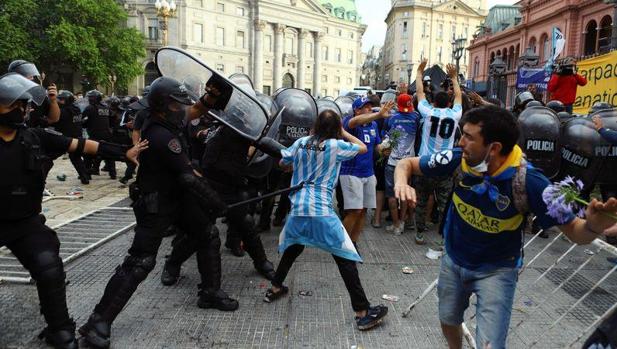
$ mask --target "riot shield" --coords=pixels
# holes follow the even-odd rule
[[[561,158],[560,171],[557,178],[561,179],[569,175],[583,181],[586,189],[590,188],[596,178],[596,173],[599,167],[599,163],[595,155],[597,145],[603,143],[599,134],[595,129],[593,124],[590,119],[584,118],[573,118],[562,125],[560,137],[561,148],[560,150]]]
[[[318,115],[322,113],[322,112],[326,110],[330,110],[337,114],[341,119],[342,117],[342,113],[340,108],[334,101],[326,99],[320,99],[316,101],[318,109]]]
[[[599,165],[596,182],[602,184],[617,185],[617,145],[610,144],[601,137],[601,142],[596,145],[594,153]],[[603,122],[603,126],[617,131],[617,108],[609,109],[599,110],[589,116],[589,120],[594,116],[600,116]]]
[[[338,105],[341,110],[343,118],[350,115],[353,115],[353,103],[354,99],[350,97],[346,96],[341,96],[335,99],[335,103]]]
[[[309,135],[318,114],[318,110],[316,102],[310,94],[303,90],[293,88],[289,88],[279,92],[274,97],[274,101],[281,109],[281,118],[278,137],[275,139],[285,146],[289,146],[298,139]]]
[[[396,101],[397,96],[396,95],[396,91],[392,89],[387,89],[383,94],[381,98],[380,103],[382,105],[390,101]]]
[[[544,107],[531,107],[525,109],[519,116],[518,123],[519,121],[520,135],[518,144],[525,153],[529,161],[535,166],[543,170],[545,175],[549,178],[553,178],[559,173],[561,158],[559,151],[560,147],[560,121],[557,116],[551,109]]]
[[[192,92],[199,96],[204,92],[206,87],[215,87],[220,93],[217,103],[221,106],[216,110],[211,108],[208,113],[213,117],[246,138],[255,141],[261,137],[266,127],[268,119],[268,113],[260,103],[255,98],[209,67],[205,63],[179,48],[165,47],[157,51],[155,57],[157,69],[162,76],[167,76],[182,82],[188,81]]]
[[[229,76],[229,80],[235,84],[238,87],[248,94],[254,97],[256,95],[256,91],[254,89],[253,83],[249,76],[243,73],[235,73]]]

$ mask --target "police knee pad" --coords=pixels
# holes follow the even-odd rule
[[[134,277],[139,281],[143,281],[147,276],[154,268],[156,263],[156,259],[155,256],[151,256],[139,257],[129,255],[125,259],[121,267],[124,271]]]
[[[34,263],[30,271],[33,279],[38,282],[41,282],[57,280],[64,280],[65,275],[62,261],[57,253],[53,251],[44,251],[34,256]]]

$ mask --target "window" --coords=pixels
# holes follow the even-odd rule
[[[217,5],[217,11],[223,13],[225,12],[225,7],[223,3],[218,2]]]
[[[224,46],[225,44],[224,32],[224,28],[220,27],[217,27],[216,30],[216,44],[219,46]]]
[[[409,17],[409,12],[407,11],[406,10],[403,14],[404,17]]]
[[[443,38],[443,24],[439,24],[438,27],[438,39],[442,40]]]
[[[424,47],[423,47],[420,52],[420,60],[423,60],[424,58],[424,54],[425,50]]]
[[[340,90],[336,89],[334,91],[334,96],[340,96]]]
[[[321,95],[322,97],[327,96],[327,89],[322,89],[321,91]]]
[[[224,64],[216,64],[216,70],[222,73],[224,73]]]
[[[350,78],[347,78],[347,83],[350,87],[352,83],[352,78],[348,77]]]
[[[265,45],[268,52],[272,52],[273,49],[272,44],[272,35],[265,35]]]
[[[408,25],[407,21],[404,21],[403,24],[403,34],[406,34],[407,33]]]
[[[328,76],[326,75],[322,75],[321,80],[322,81],[320,82],[327,83],[328,79]]]
[[[468,27],[464,27],[464,38],[468,38]]]
[[[293,46],[293,38],[291,37],[285,37],[285,53],[289,54],[293,54],[294,53]]]
[[[353,50],[348,50],[348,62],[346,63],[351,64],[353,64],[353,60],[354,52]]]
[[[328,47],[326,46],[324,46],[322,52],[323,60],[327,61],[329,58]]]
[[[310,42],[306,44],[306,48],[305,49],[308,53],[308,57],[313,58],[314,54],[313,45],[314,44]]]
[[[543,60],[546,61],[550,58],[551,52],[551,46],[552,46],[549,40],[548,36],[545,36],[543,43]]]
[[[335,78],[335,82],[338,83],[342,82],[341,81],[340,76],[336,76]]]
[[[271,86],[265,85],[264,85],[262,90],[264,94],[269,95],[271,94]]]
[[[237,31],[236,36],[236,47],[244,49],[245,47],[245,39],[244,41],[245,33],[242,31]]]
[[[402,44],[401,49],[401,59],[403,60],[407,60],[407,44]]]
[[[148,39],[153,40],[158,40],[158,18],[148,19]]]
[[[325,30],[326,34],[330,33],[329,32],[329,27],[326,27]]]
[[[245,9],[241,7],[237,7],[236,10],[236,15],[240,16],[244,16],[245,12]]]
[[[442,47],[439,47],[438,50],[438,62],[442,62]]]
[[[198,23],[194,23],[193,28],[193,41],[197,43],[203,43],[203,25]]]
[[[350,32],[350,38],[353,39],[354,37],[354,33],[352,32]]]
[[[452,38],[453,40],[456,39],[456,25],[452,25]]]
[[[342,31],[343,30],[339,29],[337,31],[338,36],[341,37],[342,35]]]
[[[236,73],[244,73],[244,67],[242,66],[236,66]]]
[[[427,24],[428,23],[424,22],[422,24],[422,37],[426,37],[427,35],[426,30],[427,32]]]
[[[335,52],[336,54],[336,62],[340,62],[339,63],[342,61],[342,57],[341,50],[340,48],[337,48]]]

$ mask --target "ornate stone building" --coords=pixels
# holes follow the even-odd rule
[[[305,89],[314,95],[337,95],[342,91],[351,89],[359,83],[361,71],[361,38],[366,29],[356,11],[354,0],[177,0],[177,15],[169,19],[168,32],[168,45],[180,47],[198,57],[225,76],[238,72],[246,73],[252,77],[256,90],[269,94],[281,87],[295,87]],[[162,44],[161,28],[153,0],[123,0],[129,15],[128,25],[139,29],[148,39],[148,58],[144,63],[145,75],[137,79],[129,92],[138,93],[155,78],[153,55]]]
[[[486,0],[467,0],[463,1],[453,0],[448,1],[440,0],[392,0],[392,7],[386,19],[387,29],[383,50],[383,57],[384,77],[386,81],[407,82],[408,78],[408,65],[412,63],[411,79],[413,80],[418,64],[422,58],[428,58],[430,65],[438,64],[443,67],[446,63],[454,63],[452,56],[452,40],[456,38],[466,38],[469,42],[478,25],[482,22],[486,15]],[[460,61],[460,72],[467,77],[466,51]]]

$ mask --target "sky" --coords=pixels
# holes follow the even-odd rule
[[[365,53],[374,45],[383,45],[384,40],[387,27],[384,21],[389,11],[391,0],[356,0],[356,6],[364,24],[367,24],[367,28],[362,40],[362,49]],[[513,4],[517,0],[487,0],[488,8],[498,4],[507,5]]]

